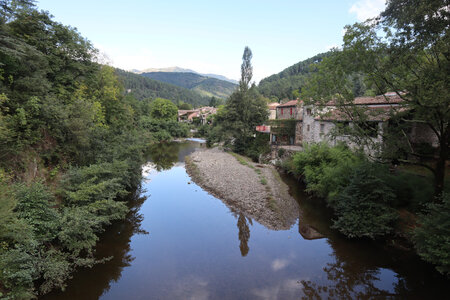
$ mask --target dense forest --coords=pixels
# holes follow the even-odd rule
[[[177,104],[182,102],[190,104],[196,107],[206,105],[209,103],[210,97],[203,96],[195,91],[192,91],[186,88],[165,82],[156,80],[137,74],[118,69],[116,69],[116,73],[126,90],[130,90],[131,94],[137,99],[142,100],[142,99],[158,97],[168,99]]]
[[[331,54],[330,52],[318,54],[313,57],[300,62],[287,68],[281,72],[270,76],[261,80],[258,86],[258,91],[264,96],[271,99],[276,102],[283,99],[291,99],[295,96],[298,96],[311,73],[315,71],[315,65],[321,62],[323,59]]]
[[[198,74],[187,72],[147,72],[140,75],[156,80],[168,83],[194,91],[201,95],[209,97],[226,98],[230,96],[236,89],[237,85],[230,82],[213,78],[206,77]]]
[[[73,28],[54,21],[49,13],[37,10],[31,1],[1,0],[0,8],[0,298],[15,299],[28,299],[56,288],[63,288],[76,267],[88,267],[105,260],[94,259],[94,248],[101,232],[112,222],[125,217],[129,209],[124,197],[135,191],[140,182],[143,150],[153,142],[187,134],[189,129],[176,122],[177,108],[171,101],[159,98],[140,101],[125,91],[113,68],[96,63],[96,49]],[[150,94],[145,97],[153,97],[164,94]],[[202,100],[192,96],[192,102]]]

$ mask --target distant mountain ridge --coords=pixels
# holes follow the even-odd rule
[[[145,72],[140,74],[141,76],[153,79],[158,81],[167,83],[191,90],[205,97],[215,97],[224,99],[228,97],[236,90],[237,86],[236,84],[226,81],[201,75],[197,73],[187,72]]]
[[[183,102],[191,104],[195,107],[206,105],[209,103],[210,97],[206,97],[195,91],[191,90],[164,82],[156,80],[130,72],[118,69],[116,69],[116,73],[123,85],[125,89],[135,97],[140,100],[147,98],[154,98],[159,97],[168,99],[177,104]]]
[[[173,73],[192,73],[207,77],[213,78],[221,80],[230,82],[236,84],[239,82],[233,79],[230,79],[225,76],[216,74],[208,73],[208,74],[196,72],[196,71],[189,69],[185,69],[180,67],[174,66],[175,67],[159,68],[149,68],[142,70],[140,70],[134,69],[130,71],[137,74],[148,73],[160,72]]]

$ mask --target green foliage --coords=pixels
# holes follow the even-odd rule
[[[354,90],[362,90],[362,84],[377,94],[382,94],[388,91],[396,92],[402,99],[402,114],[397,118],[391,118],[389,126],[399,129],[385,136],[383,141],[387,146],[394,143],[395,147],[385,147],[385,152],[390,148],[403,150],[411,158],[408,163],[417,163],[416,158],[430,159],[434,160],[432,171],[434,175],[435,196],[439,197],[444,189],[446,161],[449,155],[450,127],[450,97],[448,91],[448,71],[450,67],[450,30],[448,26],[448,1],[444,0],[421,1],[417,0],[392,0],[387,3],[386,9],[377,19],[371,20],[345,27],[344,43],[341,50],[334,50],[331,56],[320,63],[317,72],[312,77],[302,92],[303,97],[321,105],[332,99],[338,103],[343,113],[354,116],[354,120],[365,121],[367,113],[350,105],[357,94]],[[438,144],[436,155],[429,156],[427,149],[414,148],[412,135],[407,135],[413,123],[424,124],[433,132],[430,137],[436,140]],[[397,151],[383,154],[399,160]],[[412,121],[406,127],[402,123],[406,120]],[[355,132],[354,135],[361,139],[361,132]]]
[[[178,107],[178,109],[183,110],[192,110],[193,108],[193,106],[192,105],[188,103],[181,102],[177,105]]]
[[[244,153],[252,141],[256,126],[262,124],[267,120],[268,114],[266,102],[262,96],[258,93],[254,84],[250,87],[250,83],[252,76],[252,67],[251,62],[252,54],[250,49],[246,46],[243,56],[243,62],[241,66],[241,80],[239,84],[239,88],[230,96],[225,107],[218,110],[213,123],[214,128],[211,131],[208,140],[208,145],[217,140],[223,140],[228,145],[232,145],[234,151],[238,153]]]
[[[292,97],[297,98],[299,92],[301,93],[303,88],[306,84],[307,79],[316,71],[316,65],[330,55],[330,51],[326,53],[318,54],[313,57],[298,63],[288,68],[277,74],[275,74],[261,80],[258,86],[258,90],[264,97],[271,98],[271,102],[280,102],[277,100],[286,99],[292,99]]]
[[[342,233],[351,238],[358,237],[365,237],[374,238],[384,236],[392,232],[394,223],[398,216],[397,212],[391,207],[391,203],[395,200],[395,195],[392,189],[387,186],[374,172],[372,169],[364,165],[356,169],[350,179],[349,183],[336,197],[333,206],[336,216],[333,227],[337,229]]]
[[[154,99],[159,97],[162,98],[169,99],[175,103],[185,102],[196,107],[208,104],[208,98],[194,91],[174,85],[152,79],[136,74],[118,69],[116,69],[116,73],[126,90],[130,90],[131,94],[137,99],[142,100],[150,98]]]
[[[245,150],[244,153],[246,156],[251,158],[254,162],[258,162],[259,161],[259,157],[261,154],[265,154],[269,152],[270,152],[269,136],[268,134],[260,133],[256,133],[256,137],[250,142],[248,146]]]
[[[188,137],[189,133],[189,125],[185,123],[179,122],[172,120],[163,120],[153,119],[145,116],[140,119],[140,124],[147,132],[151,133],[153,139],[157,141],[168,141],[173,138]]]
[[[324,143],[306,144],[303,152],[297,152],[293,157],[290,170],[295,176],[302,176],[307,186],[307,191],[314,193],[319,196],[325,198],[331,203],[336,196],[349,182],[349,178],[355,167],[364,161],[361,155],[357,155],[343,145],[331,147]]]
[[[119,200],[135,188],[140,181],[144,147],[152,141],[152,135],[162,128],[158,127],[152,132],[143,126],[143,119],[158,111],[162,117],[172,119],[161,121],[171,136],[184,136],[189,129],[176,123],[176,107],[171,103],[166,110],[158,110],[146,100],[141,102],[129,95],[124,95],[124,89],[117,77],[113,68],[94,63],[96,51],[76,30],[53,21],[49,13],[40,11],[25,1],[2,1],[0,8],[0,224],[0,288],[2,296],[12,299],[28,299],[56,288],[62,288],[77,266],[90,266],[99,261],[93,258],[93,250],[100,234],[111,222],[124,218],[128,210],[126,203]]]
[[[141,75],[155,80],[171,84],[194,91],[203,96],[208,97],[226,98],[231,95],[236,88],[236,84],[226,81],[204,76],[198,74],[185,72],[151,72],[147,73],[142,73]]]
[[[19,219],[23,219],[33,230],[35,239],[40,242],[50,242],[55,238],[58,230],[59,220],[60,216],[56,210],[51,207],[55,204],[53,196],[42,183],[33,183],[29,186],[21,184],[15,187],[15,197],[18,201],[15,210]]]
[[[172,120],[176,120],[177,118],[178,109],[175,104],[174,104],[169,100],[160,98],[156,98],[151,104],[150,109],[150,115],[153,119],[160,120],[165,120],[167,121]]]
[[[444,192],[442,202],[438,204],[429,204],[425,212],[419,217],[419,226],[413,231],[413,240],[418,253],[423,259],[435,265],[438,271],[445,274],[450,274],[450,194]]]

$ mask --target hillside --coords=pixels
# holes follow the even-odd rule
[[[171,84],[191,90],[196,92],[203,96],[208,97],[226,98],[236,89],[237,85],[227,81],[221,80],[200,75],[195,73],[187,72],[149,72],[147,73],[141,73],[142,76],[163,82]]]
[[[207,105],[209,102],[209,98],[188,89],[165,82],[159,81],[130,72],[118,69],[116,69],[116,73],[123,84],[126,90],[130,90],[134,97],[140,100],[147,98],[154,98],[159,97],[168,99],[176,103],[183,101],[197,107],[198,106]]]
[[[332,54],[330,52],[326,52],[314,56],[291,66],[279,73],[270,76],[261,80],[258,86],[259,92],[266,97],[271,98],[275,97],[278,99],[292,98],[292,92],[298,89],[300,93],[306,79],[312,73],[311,66],[319,62],[324,58]]]

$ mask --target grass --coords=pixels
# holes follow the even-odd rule
[[[234,152],[230,152],[231,155],[236,158],[236,159],[240,164],[248,167],[254,170],[258,177],[260,183],[265,186],[265,189],[268,194],[267,201],[267,205],[270,210],[274,212],[278,212],[279,210],[278,206],[273,196],[272,190],[270,186],[269,187],[268,182],[267,180],[263,174],[261,169],[256,167],[252,165],[251,160]],[[281,181],[281,179],[278,174],[279,173],[275,173],[279,176],[274,176],[277,180]],[[275,175],[274,171],[272,169],[272,173]]]

